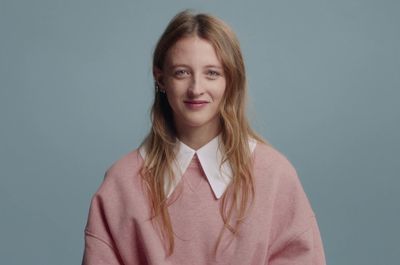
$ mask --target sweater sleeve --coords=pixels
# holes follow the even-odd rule
[[[326,265],[325,257],[319,230],[316,221],[315,217],[311,217],[311,226],[304,231],[298,234],[287,240],[278,240],[275,245],[271,248],[271,252],[268,264],[269,265]]]
[[[91,233],[87,231],[85,233],[85,246],[83,258],[82,265],[123,265],[119,260],[115,250],[108,242]]]
[[[325,257],[321,238],[315,214],[305,193],[296,171],[288,160],[283,160],[280,167],[275,171],[277,178],[275,189],[272,223],[271,232],[272,236],[268,251],[268,265],[326,265]]]
[[[87,223],[85,229],[85,241],[82,265],[122,265],[122,262],[113,238],[110,228],[110,223],[116,214],[113,210],[114,208],[112,203],[114,200],[114,192],[111,193],[107,191],[111,187],[110,183],[107,183],[107,171],[104,176],[103,182],[99,189],[92,198],[89,211]]]

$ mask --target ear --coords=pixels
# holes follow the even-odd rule
[[[154,79],[157,83],[158,85],[161,89],[165,89],[164,84],[163,77],[164,79],[163,72],[163,71],[157,67],[153,67],[153,75]]]

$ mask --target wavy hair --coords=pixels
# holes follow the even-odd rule
[[[221,135],[221,145],[224,155],[223,161],[228,161],[232,167],[233,176],[231,184],[221,199],[220,213],[224,224],[215,246],[216,252],[224,231],[226,229],[235,235],[249,208],[255,192],[251,169],[252,165],[251,156],[248,143],[249,137],[259,141],[265,141],[251,129],[246,116],[246,104],[247,88],[244,62],[237,37],[227,24],[215,17],[204,13],[196,14],[188,9],[177,14],[169,23],[158,41],[153,54],[153,72],[155,68],[162,70],[169,49],[179,40],[186,37],[196,36],[208,41],[214,48],[219,59],[223,65],[226,82],[225,94],[220,107]],[[174,178],[171,166],[175,158],[174,147],[176,140],[176,132],[174,126],[173,113],[165,94],[159,92],[155,83],[154,101],[151,110],[152,128],[142,144],[145,148],[147,155],[141,173],[149,198],[152,215],[152,220],[156,220],[165,243],[168,255],[172,255],[174,248],[174,234],[168,210],[167,195],[164,191],[165,179],[164,175],[167,171],[169,178],[169,184]]]

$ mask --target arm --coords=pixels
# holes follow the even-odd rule
[[[93,234],[88,231],[85,231],[85,247],[83,256],[82,265],[122,265],[122,263],[119,259],[114,248],[105,240]]]
[[[271,239],[268,251],[267,265],[324,265],[326,264],[323,246],[316,218],[314,212],[301,184],[296,171],[290,163],[285,159],[280,161],[274,172],[276,179],[274,193],[274,199],[272,215]]]
[[[100,195],[96,194],[92,199],[87,223],[85,230],[85,244],[83,256],[82,265],[121,265],[123,264],[113,241],[109,228],[108,215],[106,210],[105,210],[103,201]]]
[[[317,223],[315,218],[313,215],[310,219],[310,226],[304,230],[294,235],[290,235],[290,233],[283,233],[273,244],[270,249],[270,255],[268,265],[326,265],[323,247]]]
[[[113,241],[110,231],[109,216],[113,214],[107,212],[104,201],[99,191],[101,190],[104,184],[104,180],[99,190],[92,198],[89,211],[87,222],[85,229],[85,241],[82,265],[121,265],[123,264]],[[106,180],[108,172],[106,171],[103,179]]]

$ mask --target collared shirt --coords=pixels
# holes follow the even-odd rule
[[[228,161],[223,162],[223,155],[220,146],[220,136],[217,136],[209,142],[197,150],[191,148],[182,142],[178,140],[176,144],[175,153],[175,162],[172,166],[172,171],[175,177],[172,183],[169,183],[167,173],[165,173],[165,183],[164,190],[166,195],[170,196],[177,186],[188,167],[194,156],[197,155],[198,159],[203,170],[216,198],[219,200],[232,180],[232,170]],[[257,142],[253,139],[249,139],[249,146],[251,154],[254,150]],[[140,147],[139,152],[144,160],[146,156],[146,151],[144,147]]]

